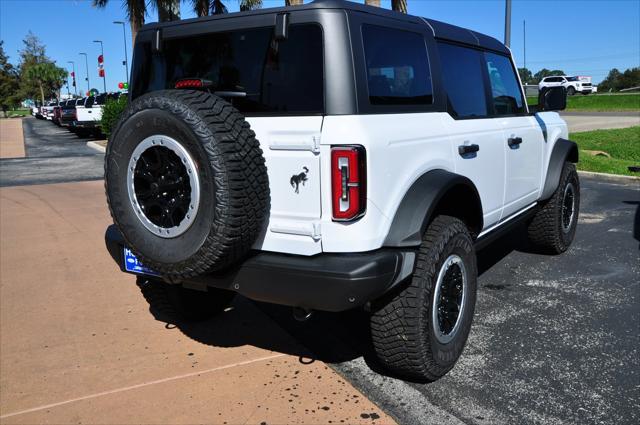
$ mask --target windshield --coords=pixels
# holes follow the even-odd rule
[[[322,29],[316,24],[290,25],[288,39],[276,41],[272,27],[217,33],[203,34],[186,38],[164,40],[162,54],[152,54],[149,42],[137,44],[134,56],[132,91],[133,98],[147,92],[174,88],[177,81],[187,78],[209,80],[212,85],[211,92],[223,92],[236,108],[245,113],[320,113],[324,110]]]

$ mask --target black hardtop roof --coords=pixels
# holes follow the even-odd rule
[[[430,28],[434,36],[439,39],[485,48],[507,54],[511,53],[503,43],[492,37],[464,28],[431,19],[413,16],[378,7],[370,6],[364,4],[341,0],[317,0],[298,6],[269,8],[259,9],[250,11],[236,12],[162,23],[151,23],[143,26],[142,31],[150,30],[172,26],[187,25],[194,22],[213,21],[220,19],[227,19],[242,16],[246,16],[310,10],[336,9],[366,13],[378,16],[400,20],[411,23],[426,25]]]

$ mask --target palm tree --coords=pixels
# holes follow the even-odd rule
[[[150,3],[157,9],[158,13],[158,22],[166,22],[176,20],[180,20],[180,0],[156,0]]]
[[[380,7],[380,0],[365,0],[365,4],[371,6]]]
[[[219,14],[223,14],[229,12],[222,0],[190,0],[194,11],[198,17],[207,16],[211,13],[212,15]],[[262,7],[262,0],[239,0],[240,6],[240,10],[243,11],[258,9]]]
[[[36,64],[28,68],[25,76],[36,83],[40,91],[41,99],[43,106],[45,101],[45,88],[48,96],[52,91],[59,91],[63,84],[63,80],[67,78],[68,73],[65,69],[57,67],[54,63],[48,62],[45,62]]]
[[[407,14],[408,13],[407,6],[407,0],[392,0],[392,10]]]
[[[123,0],[123,6],[126,10],[127,18],[130,22],[131,29],[132,41],[134,44],[137,33],[145,22],[146,6],[146,0]],[[109,0],[93,0],[93,6],[99,8],[105,8]]]

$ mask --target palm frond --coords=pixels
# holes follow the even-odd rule
[[[240,6],[240,11],[245,11],[259,9],[262,7],[262,0],[239,0]]]
[[[213,0],[212,4],[211,5],[211,13],[215,15],[216,14],[223,14],[228,13],[228,9],[227,8],[221,0]]]
[[[191,0],[191,5],[192,3],[193,10],[199,17],[203,16],[207,16],[211,7],[210,2],[210,0]]]

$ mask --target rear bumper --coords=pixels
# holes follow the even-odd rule
[[[348,310],[365,304],[381,296],[400,282],[412,274],[416,256],[415,251],[408,249],[381,249],[372,252],[348,254],[321,254],[310,257],[264,252],[256,252],[234,269],[221,273],[213,273],[188,279],[181,283],[187,287],[212,287],[234,291],[254,300],[289,306],[333,312]],[[105,236],[106,245],[112,257],[123,272],[125,271],[123,250],[125,245],[121,235],[115,226],[110,226],[107,230]]]
[[[98,127],[98,122],[94,121],[73,121],[73,127],[87,129],[94,129]]]

